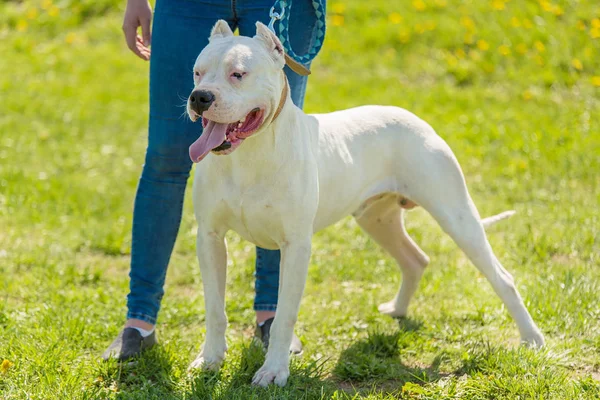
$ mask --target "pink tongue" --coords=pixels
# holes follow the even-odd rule
[[[209,121],[202,134],[189,148],[189,153],[191,160],[195,163],[199,162],[213,149],[217,147],[225,140],[228,124]]]

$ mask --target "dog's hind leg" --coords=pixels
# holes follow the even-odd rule
[[[488,241],[477,210],[470,197],[463,180],[462,185],[446,185],[443,195],[443,201],[429,201],[425,199],[419,202],[436,220],[445,232],[449,234],[471,261],[483,274],[491,284],[494,290],[504,303],[518,326],[522,340],[530,345],[539,346],[544,345],[544,338],[528,312],[518,291],[515,286],[513,278],[510,273],[505,270],[495,255]]]
[[[396,260],[402,271],[402,283],[394,299],[379,306],[379,311],[393,317],[402,317],[406,316],[409,303],[418,286],[425,268],[429,262],[429,258],[408,235],[404,225],[404,210],[398,204],[399,196],[390,193],[368,201],[366,206],[355,215],[358,224],[365,231]]]

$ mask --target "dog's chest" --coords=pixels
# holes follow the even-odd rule
[[[231,187],[225,191],[219,212],[222,216],[227,227],[235,231],[243,238],[267,249],[279,248],[279,244],[285,240],[283,226],[281,205],[286,201],[281,191],[267,185],[258,184],[246,187]]]

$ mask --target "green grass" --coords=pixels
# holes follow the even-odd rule
[[[264,355],[252,345],[253,246],[231,233],[227,312],[230,320],[228,357],[221,372],[188,375],[186,370],[204,337],[201,279],[194,253],[194,219],[189,198],[170,269],[158,328],[162,345],[141,358],[135,366],[100,362],[99,356],[123,324],[127,289],[132,203],[146,144],[147,66],[126,50],[120,29],[124,1],[29,1],[0,3],[0,363],[0,399],[130,398],[263,399],[445,399],[579,399],[600,397],[600,67],[600,7],[596,1],[485,1],[429,0],[394,3],[382,0],[329,3],[329,33],[322,53],[314,64],[306,102],[307,112],[321,112],[363,104],[393,104],[410,109],[429,122],[455,151],[482,216],[514,208],[519,214],[489,231],[490,242],[507,269],[512,273],[530,311],[547,338],[548,346],[540,352],[519,347],[517,329],[488,283],[421,209],[408,213],[408,231],[432,259],[410,309],[411,318],[398,322],[378,314],[375,306],[393,296],[401,280],[397,267],[349,218],[316,235],[308,282],[296,330],[307,346],[303,358],[293,361],[291,377],[286,388],[254,388],[249,384]]]

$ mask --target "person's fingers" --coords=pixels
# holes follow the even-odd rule
[[[151,43],[151,19],[149,18],[141,18],[140,22],[142,30],[142,34],[143,42],[146,47],[149,47]]]
[[[137,44],[141,45],[142,46],[147,49],[148,49],[147,45],[146,47],[141,36],[138,35],[136,38]]]
[[[137,27],[130,23],[124,23],[123,30],[125,37],[126,42],[129,49],[140,58],[145,59],[136,45]]]
[[[148,61],[150,57],[150,50],[146,48],[138,48],[139,51],[145,61]]]
[[[147,61],[149,59],[151,52],[150,48],[146,47],[143,42],[142,38],[138,35],[136,39],[136,44],[139,51],[140,49],[140,53],[144,55],[146,57],[145,60]]]

